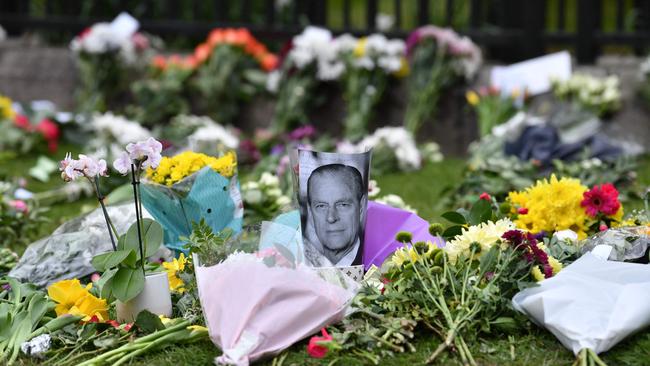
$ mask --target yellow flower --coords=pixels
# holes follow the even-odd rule
[[[87,293],[85,297],[82,298],[80,302],[79,302],[69,310],[68,314],[81,316],[85,317],[81,320],[87,321],[94,316],[96,316],[100,323],[109,320],[108,309],[107,303],[105,299],[100,299],[89,293]]]
[[[160,316],[159,314],[159,319],[160,319],[164,326],[166,326],[174,321],[171,319],[161,314]]]
[[[543,273],[541,271],[539,266],[533,266],[531,270],[531,274],[535,280],[535,281],[539,282],[545,279],[545,277]]]
[[[12,106],[12,101],[10,98],[0,95],[0,120],[4,119],[13,120],[16,114],[16,113]]]
[[[184,283],[177,275],[179,271],[180,272],[184,270],[187,261],[183,253],[181,253],[178,259],[174,258],[172,262],[165,262],[161,264],[166,270],[169,282],[170,290],[176,292],[181,293],[185,292]]]
[[[201,331],[206,332],[209,330],[205,327],[200,325],[191,325],[186,328],[195,331]]]
[[[108,309],[106,300],[98,298],[93,295],[89,292],[93,284],[89,284],[84,288],[77,278],[71,280],[65,280],[57,282],[48,287],[48,296],[57,303],[55,309],[57,316],[68,314],[84,316],[83,321],[88,321],[92,316],[96,316],[101,321],[108,320]]]
[[[153,182],[170,186],[190,175],[200,170],[206,166],[210,166],[214,170],[221,175],[227,178],[232,177],[235,173],[237,164],[235,153],[231,151],[219,158],[207,156],[207,155],[190,151],[186,151],[173,157],[163,157],[157,169],[148,169],[146,175]]]
[[[548,260],[551,267],[553,271],[553,275],[555,275],[559,273],[562,270],[563,266],[561,262],[560,262],[555,258],[551,256],[548,256]]]
[[[76,303],[81,302],[88,293],[88,291],[93,285],[89,284],[84,288],[78,279],[73,279],[71,280],[63,280],[53,284],[48,287],[48,296],[57,303],[55,310],[58,316],[64,315],[69,313],[70,309],[76,305]]]
[[[581,184],[579,180],[570,178],[562,178],[558,180],[554,174],[549,180],[540,180],[534,185],[521,192],[509,192],[509,200],[515,213],[520,208],[524,208],[528,211],[524,214],[519,214],[515,222],[518,228],[535,233],[542,231],[553,232],[570,229],[577,233],[580,240],[586,238],[587,222],[588,218],[581,204],[584,193],[588,188]]]
[[[452,240],[443,248],[449,256],[451,262],[455,263],[458,257],[462,255],[467,258],[471,253],[471,247],[474,242],[480,245],[480,252],[474,254],[474,259],[479,258],[482,254],[487,252],[492,246],[500,240],[502,235],[507,231],[515,229],[515,225],[508,219],[502,219],[495,222],[490,221],[469,227],[463,229],[461,234]]]
[[[409,75],[410,71],[410,68],[408,62],[403,56],[400,61],[401,63],[400,69],[396,72],[394,73],[395,77],[399,78],[403,78]]]
[[[480,98],[477,93],[472,90],[468,90],[466,94],[466,98],[469,104],[473,106],[475,106],[479,103],[480,99]]]
[[[358,40],[353,52],[354,56],[358,58],[363,57],[366,53],[367,38],[363,37]]]

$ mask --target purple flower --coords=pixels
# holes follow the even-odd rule
[[[125,175],[129,172],[130,168],[132,162],[127,152],[122,152],[118,159],[114,160],[113,166],[117,171],[123,175]]]
[[[273,146],[270,152],[271,155],[279,155],[283,154],[285,150],[285,146],[282,144],[278,144],[274,146]]]
[[[316,129],[311,125],[307,125],[300,127],[290,132],[289,137],[292,141],[301,140],[305,138],[310,138],[314,136],[316,132]]]

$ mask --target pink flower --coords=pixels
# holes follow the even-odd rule
[[[479,197],[479,199],[489,201],[491,200],[491,198],[489,194],[485,192],[483,192]]]
[[[599,227],[599,231],[602,231],[600,232],[608,230],[608,226],[605,224],[601,224]]]
[[[90,179],[94,179],[98,176],[107,176],[107,165],[104,159],[95,160],[94,158],[87,156],[83,154],[79,154],[79,159],[75,160],[71,158],[71,154],[67,153],[64,159],[60,163],[60,168],[62,179],[67,182],[72,181],[84,176]]]
[[[325,357],[329,349],[326,345],[322,345],[328,343],[332,341],[332,337],[328,334],[325,328],[320,329],[322,333],[322,337],[314,336],[311,338],[307,347],[307,351],[310,356],[316,358],[321,358]]]
[[[128,153],[126,152],[122,152],[120,156],[114,161],[113,166],[117,171],[123,175],[129,174],[128,173],[131,167],[132,162],[130,157]]]
[[[528,209],[523,207],[522,207],[517,210],[518,214],[523,215],[524,215],[528,213]]]
[[[618,199],[618,192],[614,186],[610,183],[606,183],[599,186],[595,186],[590,190],[584,193],[581,204],[585,209],[587,214],[592,217],[596,217],[600,213],[609,216],[615,215],[619,209],[621,205]]]
[[[145,141],[141,141],[134,143],[129,143],[126,147],[130,159],[142,162],[142,166],[145,168],[157,168],[162,158],[161,152],[162,150],[162,144],[158,141],[151,137]],[[121,160],[120,165],[123,168],[125,162]],[[118,169],[123,175],[125,173]]]
[[[22,129],[27,131],[31,131],[32,127],[30,121],[25,115],[19,114],[15,116],[14,120],[14,124],[18,127]]]
[[[60,131],[58,125],[54,122],[46,118],[45,118],[36,126],[36,130],[40,132],[48,143],[48,148],[51,152],[55,152],[58,146],[58,142],[60,135]]]
[[[17,211],[25,214],[28,213],[28,206],[24,201],[20,200],[13,200],[9,202],[9,204],[10,206]]]
[[[91,281],[94,283],[98,282],[100,280],[101,276],[100,277],[99,273],[93,273],[91,276]]]

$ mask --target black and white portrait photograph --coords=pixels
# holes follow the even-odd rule
[[[298,162],[299,199],[305,259],[307,263],[315,267],[340,267],[361,265],[363,258],[363,243],[367,203],[370,159],[371,153],[351,154],[326,153],[307,150],[298,150]]]

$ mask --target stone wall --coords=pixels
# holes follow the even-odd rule
[[[32,45],[20,40],[11,40],[0,43],[0,92],[22,102],[38,99],[49,99],[65,110],[74,109],[74,94],[77,78],[74,58],[67,48]],[[599,75],[615,74],[621,77],[624,106],[604,128],[607,133],[626,142],[646,149],[650,148],[650,120],[646,104],[635,95],[639,85],[638,68],[641,60],[634,57],[603,56],[594,66],[577,66],[576,71]],[[417,138],[421,140],[432,139],[440,144],[444,153],[452,155],[463,155],[468,144],[477,138],[476,122],[464,99],[464,88],[456,88],[445,94],[439,106],[438,117],[426,124]],[[406,86],[402,83],[390,88],[383,102],[377,109],[371,129],[386,125],[399,125],[402,121],[406,100]],[[339,90],[329,90],[330,97],[327,102],[312,112],[312,123],[322,130],[336,135],[341,132],[340,124],[345,112],[345,107]],[[240,128],[248,130],[269,124],[273,113],[273,102],[267,98],[256,98],[245,106],[238,124]],[[488,85],[490,65],[482,69],[475,86]],[[540,106],[546,98],[538,97],[535,102]]]

